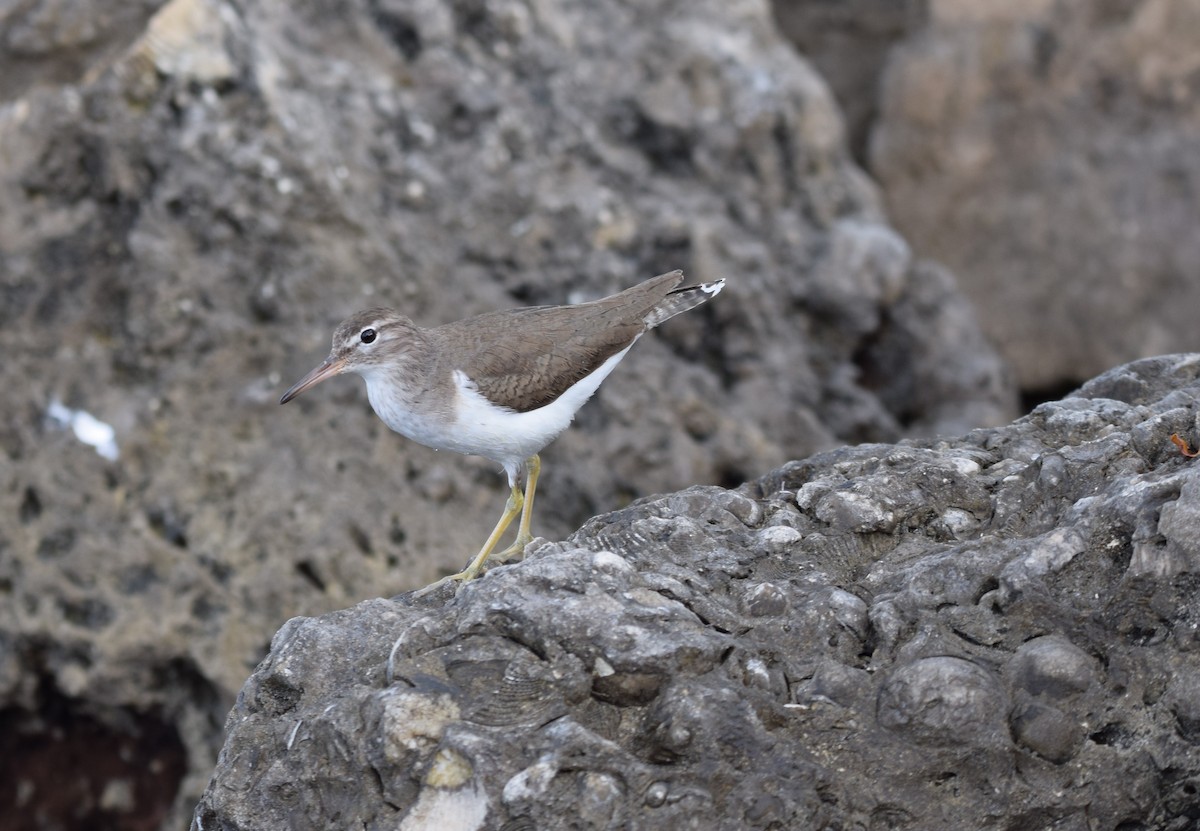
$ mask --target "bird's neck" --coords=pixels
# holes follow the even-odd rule
[[[402,413],[410,413],[419,408],[418,402],[428,399],[434,370],[423,334],[414,330],[411,337],[402,342],[395,342],[395,348],[380,360],[358,370],[366,383],[369,400],[375,412],[395,430],[395,422]]]

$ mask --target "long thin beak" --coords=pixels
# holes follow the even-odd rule
[[[282,395],[279,404],[285,404],[317,384],[344,371],[346,363],[346,358],[335,360],[327,359],[320,365],[311,371]]]

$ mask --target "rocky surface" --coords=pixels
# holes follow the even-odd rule
[[[1083,0],[1079,2],[940,0],[928,4],[926,19],[892,48],[879,87],[878,118],[868,141],[871,173],[881,181],[893,221],[920,254],[930,256],[952,268],[979,309],[985,330],[1011,362],[1023,389],[1062,390],[1117,364],[1142,356],[1200,348],[1193,312],[1200,304],[1200,281],[1195,280],[1195,264],[1200,257],[1200,197],[1194,183],[1200,179],[1200,6],[1192,0]],[[857,44],[870,52],[873,43],[860,35]]]
[[[866,162],[871,134],[879,114],[879,85],[894,45],[923,30],[929,15],[929,0],[772,0],[772,9],[781,31],[814,66],[829,85],[844,115],[850,147],[855,157]]]
[[[372,601],[324,617],[289,621],[238,698],[216,774],[196,812],[196,829],[419,828],[433,815],[460,828],[604,828],[1187,829],[1196,823],[1200,781],[1200,592],[1200,467],[1173,446],[1170,435],[1200,436],[1200,354],[1152,359],[1116,369],[1007,427],[944,440],[851,446],[795,462],[735,491],[705,486],[644,500],[594,519],[564,542],[542,544],[520,564],[498,567],[454,594]]]
[[[662,3],[370,0],[346,2],[45,0],[0,7],[0,516],[0,723],[6,725],[0,812],[93,829],[103,823],[179,828],[207,782],[231,701],[283,621],[405,591],[465,562],[491,526],[507,494],[489,463],[431,453],[388,433],[368,409],[357,379],[330,384],[281,411],[280,392],[325,355],[335,322],[357,307],[392,303],[427,324],[510,305],[587,299],[680,266],[694,279],[730,278],[720,302],[646,337],[547,456],[534,531],[558,540],[596,512],[691,483],[736,484],[778,464],[847,441],[881,441],[1008,420],[1013,390],[948,273],[922,262],[884,221],[878,193],[847,155],[840,116],[822,81],[776,32],[761,2]],[[75,434],[103,442],[104,457]]]

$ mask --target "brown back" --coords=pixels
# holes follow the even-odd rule
[[[458,364],[486,398],[495,403],[523,413],[552,403],[566,390],[599,367],[605,360],[627,347],[648,328],[646,321],[683,278],[682,271],[674,271],[651,279],[615,295],[578,305],[529,307],[491,313],[430,329],[431,347],[446,356],[442,343],[453,342]],[[444,372],[453,371],[447,361]]]

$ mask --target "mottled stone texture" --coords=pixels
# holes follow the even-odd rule
[[[705,486],[644,500],[592,520],[564,542],[541,544],[520,564],[499,567],[455,593],[370,601],[329,616],[289,621],[244,689],[227,723],[228,739],[195,823],[204,829],[417,828],[431,816],[458,818],[457,828],[650,828],[1171,829],[1193,828],[1200,785],[1200,583],[1195,512],[1200,486],[1200,466],[1180,453],[1170,435],[1200,436],[1200,354],[1169,356],[1118,368],[1007,427],[945,440],[852,446],[793,463],[734,491]]]
[[[771,6],[781,31],[817,69],[828,84],[843,112],[851,149],[857,159],[866,159],[870,136],[879,114],[879,83],[890,56],[892,46],[922,29],[927,20],[929,0],[772,0]]]
[[[1200,5],[1191,0],[772,0],[781,29],[827,80],[846,116],[852,150],[881,184],[891,220],[918,253],[950,266],[979,310],[984,329],[1011,364],[1028,400],[1058,396],[1108,367],[1139,357],[1200,348],[1192,312],[1200,303],[1195,264],[1200,256],[1200,198],[1195,183],[1200,177],[1200,51]]]
[[[512,305],[586,300],[678,267],[695,280],[730,279],[718,301],[647,336],[547,456],[534,532],[559,540],[597,512],[694,483],[735,485],[787,460],[848,441],[884,441],[1008,420],[1013,392],[948,274],[921,261],[885,222],[875,187],[848,158],[840,115],[818,76],[775,31],[767,5],[753,1],[678,3],[356,0],[350,2],[37,0],[0,5],[0,583],[0,715],[20,777],[0,776],[0,806],[77,818],[78,827],[180,827],[210,776],[225,713],[282,622],[409,589],[462,564],[476,551],[506,497],[502,477],[486,462],[430,452],[388,433],[369,410],[357,378],[329,384],[282,410],[275,404],[284,387],[326,354],[333,325],[353,309],[390,303],[427,325]],[[55,400],[113,425],[120,457],[109,462],[46,416]],[[616,677],[611,696],[652,695],[656,681]],[[109,761],[131,756],[145,760],[142,778]],[[449,782],[460,767],[450,756],[438,768]],[[61,766],[33,764],[37,747]]]
[[[1200,259],[1200,69],[1200,5],[1193,0],[1108,0],[989,2],[974,0],[931,0],[927,20],[892,48],[879,85],[878,119],[868,141],[871,172],[882,182],[892,219],[921,255],[933,257],[955,270],[981,314],[984,329],[1012,363],[1022,388],[1061,389],[1134,357],[1200,348],[1200,331],[1193,322],[1200,298],[1196,264]]]

